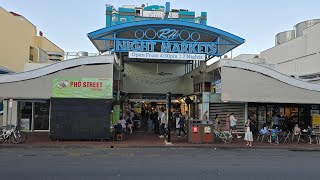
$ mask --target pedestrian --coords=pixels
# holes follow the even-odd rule
[[[245,131],[245,136],[244,140],[247,142],[246,146],[252,146],[253,136],[252,131],[252,127],[253,127],[250,119],[249,118],[245,126],[246,130]]]
[[[126,130],[126,120],[124,118],[120,117],[120,121],[119,122],[122,126],[123,132],[127,131]]]
[[[154,125],[154,132],[155,134],[159,134],[159,125],[158,114],[153,108],[151,115],[150,114],[150,119],[151,119]]]
[[[234,114],[235,113],[231,113],[230,119],[230,123],[231,135],[234,130],[237,136],[237,138],[241,138],[243,136],[239,136],[239,133],[238,135],[236,124],[237,124],[237,120]]]
[[[181,130],[185,135],[186,137],[187,135],[187,134],[184,129],[185,125],[185,121],[186,123],[185,118],[186,117],[183,117],[180,113],[180,119],[178,125],[179,123],[179,132],[178,137],[182,137],[180,136],[181,134]]]
[[[218,118],[218,114],[216,114],[214,122],[215,129],[218,131],[220,131],[219,124],[220,126],[220,120]]]
[[[279,119],[280,115],[276,114],[274,114],[273,121],[273,122],[272,128],[276,129],[274,128],[279,127],[278,124],[279,126]]]
[[[184,116],[186,121],[190,120],[189,119],[188,111],[185,111],[185,115]]]
[[[133,121],[131,117],[129,117],[129,114],[126,119],[127,126],[129,129],[131,134],[133,131],[134,124]]]
[[[202,118],[203,120],[207,120],[208,119],[207,112],[209,111],[206,110],[203,115]]]
[[[163,138],[166,134],[166,126],[167,128],[166,121],[166,116],[164,110],[164,108],[161,108],[160,124],[160,129],[161,133],[160,131],[161,135],[158,137]]]

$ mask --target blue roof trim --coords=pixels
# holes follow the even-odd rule
[[[111,31],[114,31],[118,29],[128,28],[138,26],[142,26],[153,25],[157,24],[158,25],[166,25],[181,26],[185,26],[210,31],[219,35],[221,35],[231,39],[241,44],[245,42],[245,39],[242,38],[222,30],[210,26],[183,21],[169,20],[147,20],[143,21],[140,21],[125,23],[112,26],[103,28],[89,33],[87,35],[91,41],[97,36],[102,35]]]

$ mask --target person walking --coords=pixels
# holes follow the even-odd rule
[[[252,130],[253,126],[253,125],[250,119],[249,118],[245,126],[246,128],[245,136],[244,140],[247,142],[246,146],[252,146],[253,138]]]
[[[235,116],[233,112],[230,117],[230,123],[231,135],[234,130],[237,136],[237,138],[241,138],[243,136],[239,136],[239,134],[238,134],[236,125],[237,123],[237,118],[236,120]]]
[[[209,111],[206,110],[203,115],[202,118],[203,120],[207,120],[208,119],[207,112]]]
[[[186,123],[185,118],[186,117],[183,117],[180,113],[180,118],[179,123],[178,123],[180,127],[179,128],[179,133],[177,137],[182,137],[180,136],[181,134],[181,130],[185,135],[186,137],[187,135],[187,134],[184,129],[185,125],[185,121]]]

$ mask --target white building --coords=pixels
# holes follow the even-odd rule
[[[287,75],[296,77],[315,83],[320,83],[320,45],[319,41],[320,37],[320,19],[315,19],[302,22],[295,25],[293,30],[282,32],[276,35],[276,42],[275,46],[260,53],[260,58],[265,58],[268,62],[276,65],[276,70]]]

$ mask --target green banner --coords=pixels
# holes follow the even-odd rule
[[[113,108],[113,114],[112,125],[114,125],[118,123],[120,119],[120,105],[114,105]]]
[[[62,78],[58,77],[60,78],[53,78],[52,83],[52,97],[63,98],[78,98],[107,99],[112,99],[113,97],[112,89],[113,85],[113,80],[108,78]]]

